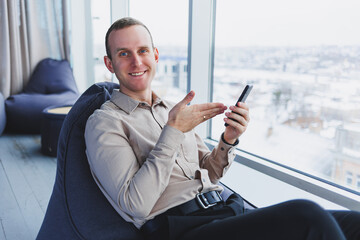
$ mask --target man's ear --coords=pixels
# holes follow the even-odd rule
[[[112,73],[114,73],[114,69],[113,68],[111,59],[107,56],[104,56],[104,62],[108,70]]]
[[[157,48],[155,46],[154,50],[155,60],[158,64],[159,57],[159,53]]]

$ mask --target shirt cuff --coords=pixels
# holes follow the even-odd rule
[[[159,138],[158,142],[162,142],[163,143],[174,149],[175,149],[184,141],[185,137],[184,133],[178,130],[177,129],[167,125],[165,125]]]
[[[224,137],[224,133],[222,133],[221,138],[222,141],[226,144],[231,146],[235,146],[239,144],[239,140],[238,138],[234,144],[231,144],[225,141]]]

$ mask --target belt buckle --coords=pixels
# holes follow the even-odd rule
[[[204,193],[198,193],[197,195],[196,193],[196,198],[198,202],[203,209],[206,209],[210,207],[215,206],[217,203],[216,202],[212,204],[209,203],[207,199],[204,195]]]

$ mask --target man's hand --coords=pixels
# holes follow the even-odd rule
[[[228,108],[221,103],[206,103],[204,104],[186,105],[191,102],[195,95],[194,91],[190,91],[184,99],[174,106],[174,108],[169,112],[169,116],[167,124],[168,125],[177,129],[184,133],[190,131],[198,125],[203,122],[214,117],[219,114],[221,114]]]
[[[230,144],[234,144],[239,137],[244,133],[247,127],[250,120],[249,113],[249,109],[246,103],[239,102],[238,101],[237,106],[231,106],[230,109],[233,112],[227,112],[225,115],[228,117],[223,120],[230,125],[226,127],[224,134],[224,138],[226,142]],[[231,118],[236,120],[236,121],[229,119]]]

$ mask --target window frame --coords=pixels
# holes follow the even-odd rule
[[[212,102],[213,82],[214,52],[215,46],[214,47],[215,31],[216,0],[189,0],[189,20],[188,62],[188,84],[187,82],[188,92],[193,89],[197,95],[191,103],[194,104],[208,102]],[[198,126],[195,130],[202,138],[210,138],[211,130],[211,121],[206,121],[206,123]],[[196,81],[192,81],[192,79],[196,79]]]

